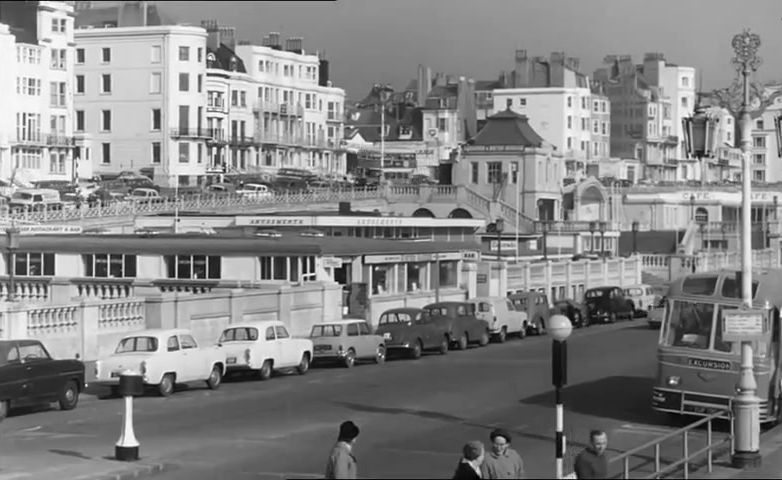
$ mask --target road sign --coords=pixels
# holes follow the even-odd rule
[[[768,315],[766,310],[758,309],[734,309],[730,310],[723,310],[722,323],[722,340],[739,342],[761,340],[765,339],[769,335]]]

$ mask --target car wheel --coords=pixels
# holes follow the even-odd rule
[[[355,362],[355,352],[352,348],[350,349],[349,349],[344,359],[344,366],[347,368],[351,368],[354,366]]]
[[[209,389],[215,390],[220,386],[222,379],[222,370],[219,365],[215,365],[212,370],[206,382]]]
[[[447,336],[444,336],[441,342],[438,350],[441,355],[443,355],[447,354],[449,347],[449,343],[450,343]]]
[[[488,331],[484,332],[483,332],[480,338],[479,342],[479,346],[485,346],[489,343],[490,339],[490,337]]]
[[[385,362],[386,358],[386,351],[384,346],[381,345],[377,347],[377,349],[376,354],[374,359],[376,364],[381,364]]]
[[[461,350],[466,350],[468,347],[469,340],[468,335],[465,333],[459,338],[458,343],[458,349]]]
[[[502,328],[498,335],[497,339],[499,343],[505,343],[505,342],[507,338],[507,329],[506,327],[502,327]]]
[[[272,362],[269,360],[265,360],[261,368],[258,373],[259,378],[262,380],[268,380],[272,375]]]
[[[519,337],[520,339],[524,339],[527,336],[528,324],[524,323],[519,333]]]
[[[309,354],[308,353],[304,353],[301,359],[299,364],[296,369],[298,374],[302,375],[306,373],[308,371],[310,364]]]
[[[58,401],[61,410],[72,410],[77,406],[79,398],[79,391],[76,382],[72,381],[68,381],[63,388]]]
[[[0,421],[1,421],[7,417],[9,410],[9,401],[0,401]]]
[[[416,341],[411,350],[410,353],[411,358],[415,359],[419,359],[422,355],[422,345],[420,340],[416,340]]]
[[[583,322],[583,318],[579,312],[574,312],[573,317],[573,323],[576,328],[581,328],[585,326]]]
[[[163,397],[167,397],[171,395],[174,391],[175,379],[173,374],[168,373],[163,376],[159,385],[158,386],[158,390],[159,394]]]

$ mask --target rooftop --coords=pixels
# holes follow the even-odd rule
[[[509,108],[492,116],[488,117],[486,125],[469,142],[470,145],[480,146],[515,145],[538,148],[543,146],[544,141],[528,123],[528,118],[513,111]]]

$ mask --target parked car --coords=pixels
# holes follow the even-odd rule
[[[226,357],[223,349],[215,345],[200,347],[189,329],[150,329],[133,333],[121,339],[114,353],[106,358],[97,361],[95,367],[96,384],[110,386],[114,394],[119,383],[119,378],[123,372],[130,369],[140,373],[146,386],[155,386],[160,396],[170,396],[174,391],[175,384],[205,381],[209,389],[219,389],[226,366]]]
[[[635,316],[645,316],[650,308],[652,308],[659,298],[652,286],[645,284],[640,284],[624,288],[624,295],[633,302],[635,311]]]
[[[667,297],[664,296],[659,298],[656,304],[648,311],[647,320],[650,329],[658,329],[661,327],[664,316],[667,303]]]
[[[590,325],[588,309],[585,304],[576,301],[572,299],[562,299],[555,302],[551,312],[554,314],[560,314],[569,318],[574,328],[579,328],[586,327]]]
[[[509,299],[518,311],[522,311],[527,313],[528,321],[528,326],[527,333],[539,335],[545,334],[548,320],[550,316],[550,308],[547,296],[542,293],[534,291],[525,292],[521,291],[507,295]]]
[[[450,345],[460,350],[466,350],[470,343],[477,343],[480,347],[488,344],[490,338],[489,331],[489,324],[484,320],[478,319],[475,315],[474,305],[469,302],[440,302],[427,305],[423,308],[425,315],[432,317],[432,321],[447,326]]]
[[[489,333],[500,343],[504,343],[508,335],[518,334],[522,338],[526,337],[527,323],[527,313],[516,309],[512,302],[508,298],[496,297],[479,297],[468,300],[474,305],[477,318],[485,320],[489,325]]]
[[[634,315],[634,306],[632,301],[624,296],[624,292],[620,287],[612,286],[606,286],[589,289],[585,292],[584,297],[589,313],[589,319],[590,323],[613,323],[620,318],[631,320]]]
[[[28,339],[0,340],[0,420],[4,419],[11,408],[24,405],[57,402],[62,410],[71,410],[77,406],[80,394],[85,386],[85,365],[77,359],[53,359],[40,341]]]
[[[257,199],[267,198],[271,198],[274,196],[272,192],[267,185],[252,183],[247,183],[243,187],[236,191],[236,193],[243,197]]]
[[[235,324],[224,329],[218,341],[218,346],[222,347],[226,356],[226,370],[228,374],[239,371],[250,371],[256,373],[261,380],[265,380],[271,377],[273,371],[294,368],[300,374],[305,374],[308,370],[312,359],[313,349],[313,343],[310,339],[292,338],[282,321],[265,321],[251,323]]]
[[[425,315],[423,310],[418,308],[399,308],[386,311],[380,316],[377,329],[375,333],[382,336],[388,353],[402,350],[415,359],[420,358],[424,350],[436,349],[440,354],[446,354],[449,347],[449,337],[446,325],[441,322],[434,322],[432,317]]]
[[[158,191],[154,189],[150,188],[134,188],[130,193],[127,198],[133,202],[138,203],[158,203],[164,200],[160,195]]]
[[[345,319],[336,321],[320,323],[313,325],[310,336],[313,343],[313,362],[338,361],[348,368],[352,368],[357,360],[372,360],[376,363],[384,363],[386,356],[386,348],[382,337],[373,333],[365,320],[355,319]]]
[[[22,211],[26,210],[31,211],[58,210],[62,210],[62,203],[59,191],[52,189],[46,189],[41,188],[37,189],[17,189],[11,196],[9,204],[11,211]]]

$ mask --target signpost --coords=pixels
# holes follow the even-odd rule
[[[766,339],[770,331],[768,323],[768,316],[766,311],[761,309],[736,309],[732,310],[723,310],[722,323],[723,341],[742,342],[758,341]]]

